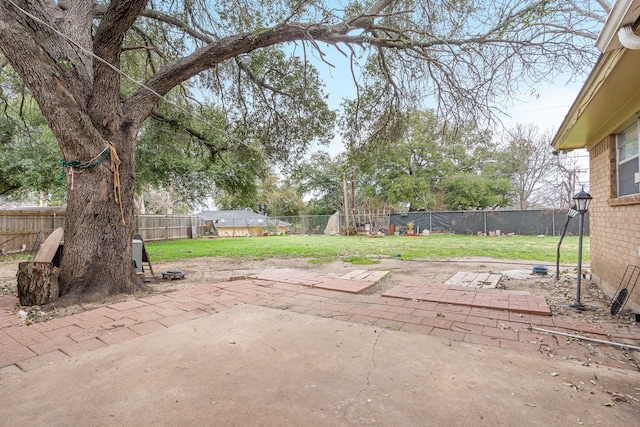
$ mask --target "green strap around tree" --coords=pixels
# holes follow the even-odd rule
[[[99,158],[93,162],[89,163],[85,165],[80,164],[80,160],[73,160],[68,162],[64,160],[64,158],[60,159],[61,168],[61,172],[60,181],[64,181],[65,175],[65,168],[69,167],[75,169],[82,170],[91,168],[96,166],[102,163],[110,154],[110,148],[107,148]]]

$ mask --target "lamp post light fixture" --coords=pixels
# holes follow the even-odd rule
[[[567,219],[564,225],[560,238],[557,248],[556,271],[556,280],[559,280],[560,268],[559,270],[560,251],[560,247],[565,236],[569,223],[571,219],[578,215],[579,212],[576,209],[577,206],[574,204],[568,209],[567,214]]]
[[[588,210],[592,197],[589,193],[585,192],[583,187],[582,190],[573,197],[576,207],[576,211],[580,214],[579,227],[578,258],[578,270],[577,281],[576,302],[568,307],[577,311],[585,311],[585,306],[580,301],[582,270],[582,258],[583,236],[584,215]]]

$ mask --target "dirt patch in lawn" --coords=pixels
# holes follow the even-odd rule
[[[614,316],[610,314],[610,300],[587,278],[582,281],[581,302],[591,309],[579,314],[567,307],[576,300],[576,266],[560,266],[560,280],[555,277],[555,265],[547,265],[549,271],[548,275],[533,274],[534,261],[500,260],[488,258],[469,258],[445,260],[410,260],[399,258],[386,258],[375,260],[376,264],[356,265],[349,262],[339,261],[319,263],[309,258],[275,258],[258,260],[218,258],[198,258],[152,263],[156,280],[150,280],[149,284],[155,293],[163,293],[207,283],[223,282],[269,269],[293,269],[313,272],[335,277],[357,270],[386,270],[391,272],[365,293],[379,294],[401,283],[423,284],[428,283],[444,283],[458,272],[497,273],[502,275],[498,287],[502,289],[525,291],[545,297],[554,316],[565,316],[593,322],[604,321],[614,323],[630,324],[635,323],[635,317],[628,309]],[[132,298],[136,296],[121,296],[99,304],[81,304],[45,311],[38,307],[23,308],[28,314],[30,320],[35,322],[68,315],[98,307],[103,305]],[[18,261],[0,262],[0,293],[17,295],[16,276]],[[184,273],[184,279],[165,280],[161,273],[176,269]],[[145,268],[145,277],[151,279],[149,269]]]

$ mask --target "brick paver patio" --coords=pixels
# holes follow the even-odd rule
[[[18,300],[15,296],[0,296],[0,372],[13,365],[25,371],[31,370],[93,350],[109,346],[204,316],[213,315],[241,304],[250,304],[408,332],[434,336],[461,345],[490,346],[547,357],[564,358],[620,368],[636,369],[633,361],[618,347],[573,339],[531,329],[535,327],[636,346],[640,345],[640,328],[637,324],[589,323],[572,318],[551,316],[546,302],[534,298],[522,299],[527,293],[504,294],[505,291],[454,289],[442,284],[406,285],[388,291],[383,295],[357,293],[344,279],[336,279],[300,271],[284,270],[271,270],[250,278],[196,286],[186,289],[119,302],[81,313],[28,325],[16,315]],[[368,284],[359,279],[359,286]]]
[[[463,305],[473,307],[502,310],[507,310],[511,312],[551,316],[551,311],[544,297],[540,295],[532,295],[528,292],[478,288],[480,289],[458,288],[440,284],[425,284],[417,285],[403,284],[383,293],[382,296],[387,297],[400,298],[436,302],[444,304]]]

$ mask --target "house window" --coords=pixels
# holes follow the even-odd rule
[[[640,193],[640,185],[635,181],[636,173],[640,172],[640,160],[638,143],[639,125],[640,121],[637,121],[616,136],[617,158],[618,188],[618,197],[622,196]]]

